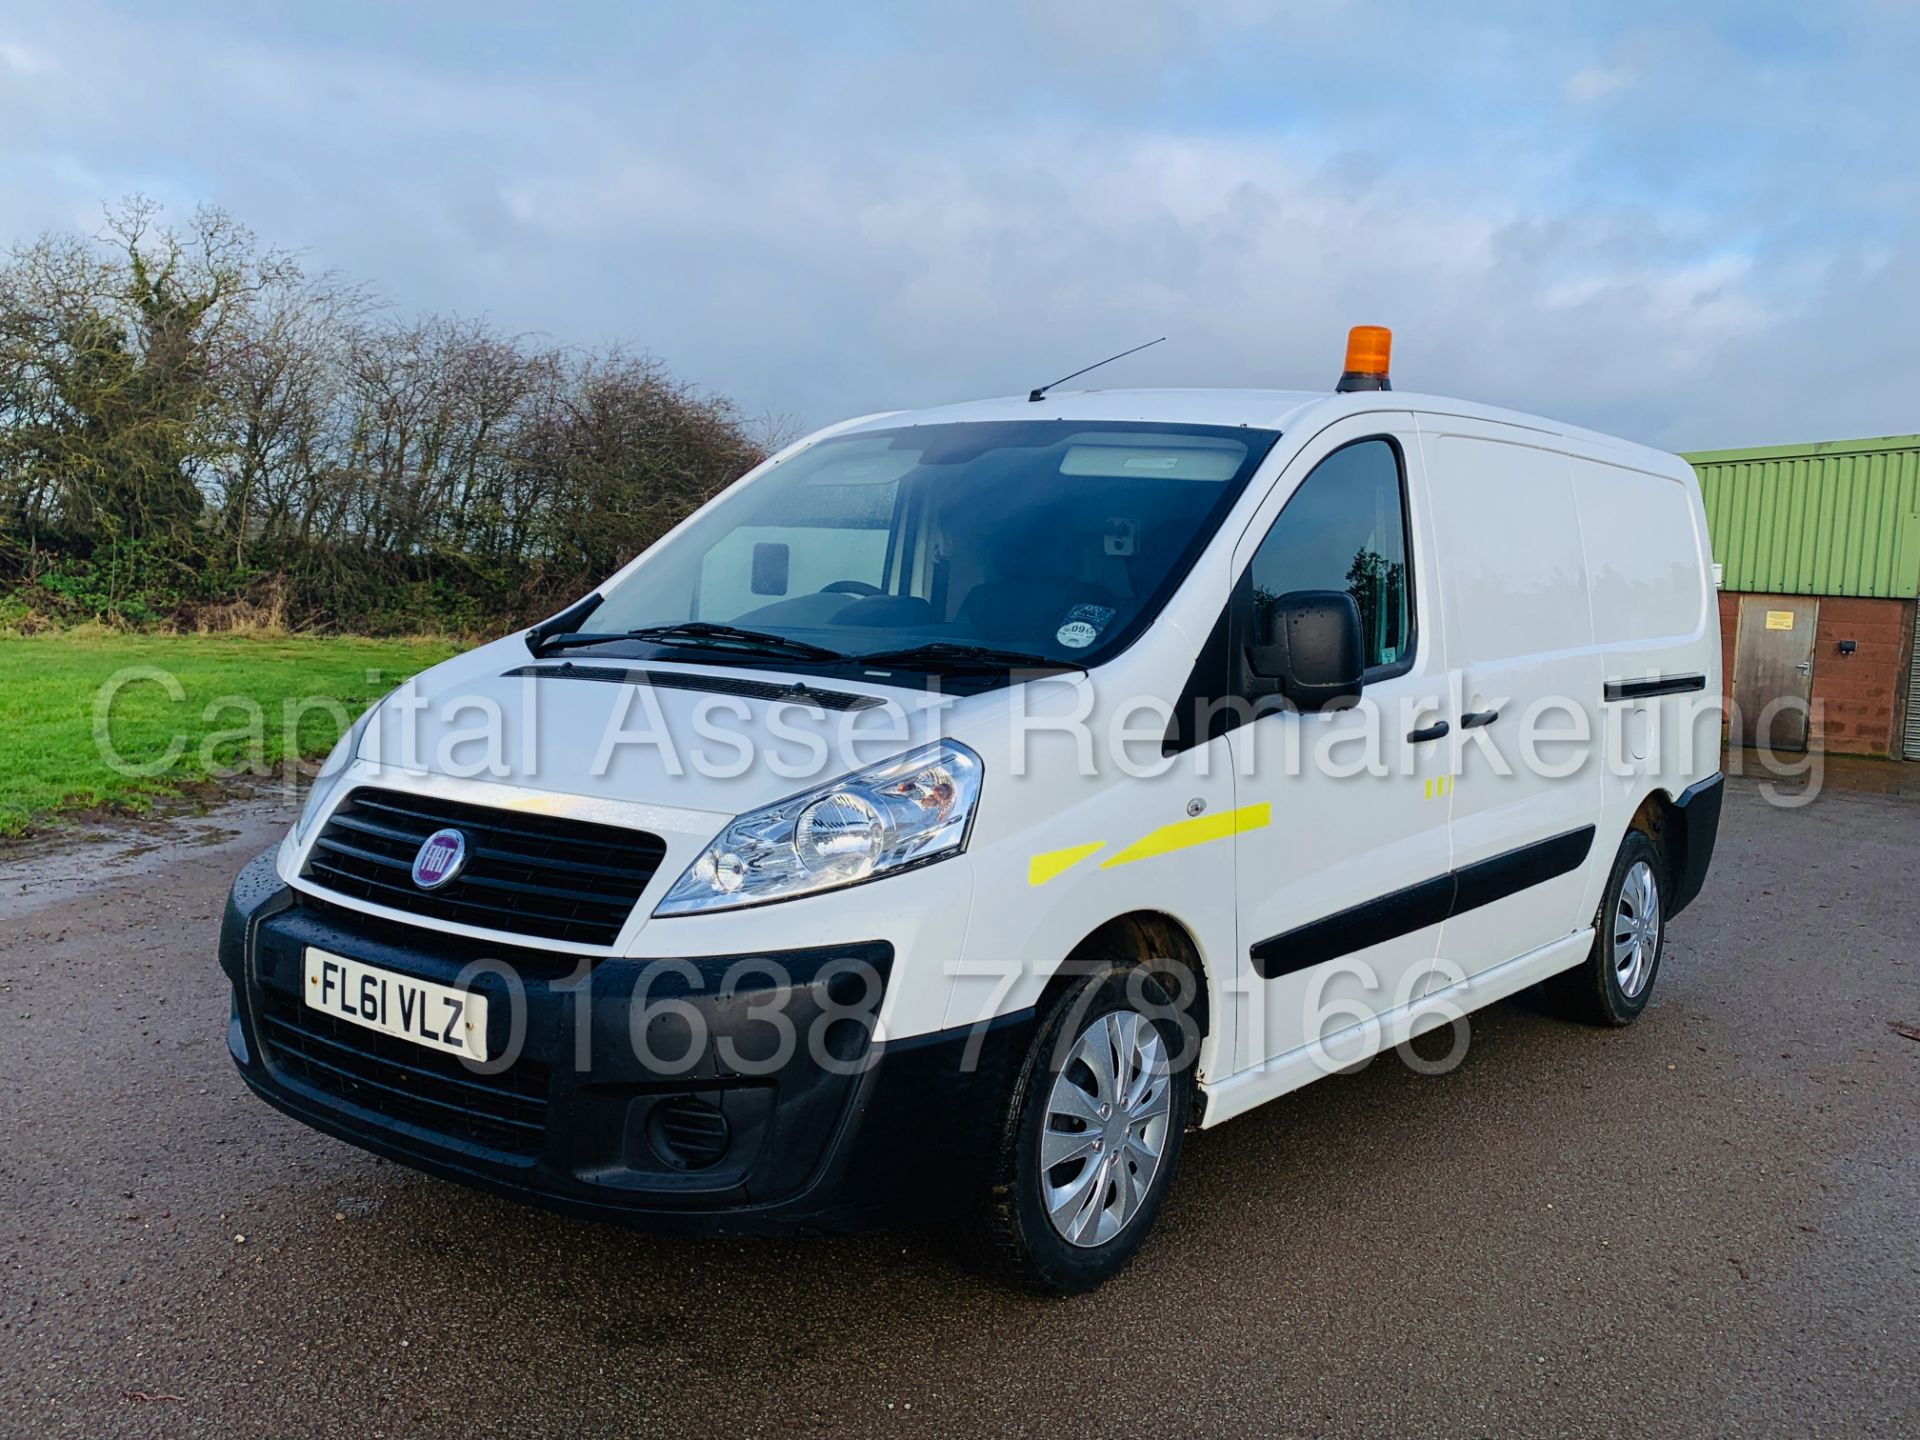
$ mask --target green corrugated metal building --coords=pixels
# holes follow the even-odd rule
[[[1715,561],[1724,567],[1723,584],[1731,590],[1912,599],[1920,595],[1920,435],[1688,454],[1702,484]]]
[[[1920,757],[1920,663],[1916,663],[1916,597],[1920,597],[1920,435],[1688,454],[1702,485],[1713,554],[1720,576],[1726,676],[1733,699],[1747,709],[1780,690],[1773,670],[1803,676],[1815,711],[1810,741],[1827,749]],[[1806,617],[1797,636],[1787,615]]]

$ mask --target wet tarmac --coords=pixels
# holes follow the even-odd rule
[[[27,1436],[512,1435],[1900,1435],[1920,1430],[1920,1040],[1920,932],[1920,800],[1830,789],[1804,808],[1770,808],[1751,779],[1731,781],[1720,850],[1706,895],[1674,924],[1654,1004],[1635,1028],[1611,1033],[1564,1024],[1526,995],[1475,1016],[1465,1064],[1436,1079],[1384,1059],[1190,1139],[1170,1207],[1135,1267],[1093,1296],[1051,1302],[1003,1292],[965,1270],[937,1233],[776,1242],[671,1240],[540,1214],[387,1164],[280,1117],[246,1093],[225,1055],[226,990],[212,951],[228,880],[284,823],[275,805],[244,806],[141,856],[97,845],[0,860],[0,1434]]]

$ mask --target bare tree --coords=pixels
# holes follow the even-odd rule
[[[165,226],[152,203],[136,198],[113,212],[99,237],[43,236],[0,265],[0,579],[31,586],[44,563],[112,570],[106,603],[165,574],[147,610],[233,602],[249,585],[273,584],[303,623],[429,625],[451,614],[476,625],[540,610],[618,567],[788,435],[790,422],[745,423],[730,404],[675,382],[660,361],[639,353],[571,353],[500,333],[480,321],[431,316],[407,321],[379,311],[364,288],[329,274],[312,277],[219,210],[199,210],[180,231]]]
[[[314,520],[331,498],[323,493],[338,478],[335,453],[350,334],[371,308],[364,290],[327,275],[310,280],[294,270],[259,290],[219,371],[221,442],[216,446],[219,522],[240,564],[252,542],[311,536]]]

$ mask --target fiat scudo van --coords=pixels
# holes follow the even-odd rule
[[[780,451],[563,614],[434,667],[362,715],[322,769],[290,834],[237,878],[219,945],[233,1000],[227,1041],[242,1076],[266,1101],[324,1132],[436,1174],[581,1215],[722,1234],[963,1220],[1011,1276],[1053,1293],[1092,1287],[1136,1252],[1173,1184],[1184,1138],[1373,1055],[1450,1025],[1459,1044],[1473,1009],[1544,981],[1576,1017],[1624,1026],[1650,1003],[1669,925],[1702,887],[1718,828],[1719,636],[1702,503],[1692,470],[1675,457],[1550,421],[1389,388],[1384,332],[1357,329],[1335,392],[1082,390],[871,416],[831,427]]]

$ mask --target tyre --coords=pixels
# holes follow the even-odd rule
[[[1644,832],[1632,829],[1623,840],[1596,913],[1593,948],[1584,962],[1555,979],[1552,987],[1569,1017],[1593,1024],[1618,1027],[1630,1024],[1645,1010],[1657,976],[1664,946],[1665,868],[1658,849]]]
[[[1089,1291],[1127,1265],[1155,1223],[1173,1177],[1191,1110],[1192,1042],[1162,988],[1139,968],[1115,966],[1081,978],[1045,1015],[1017,1076],[995,1147],[988,1191],[975,1227],[976,1252],[999,1277],[1044,1294],[1067,1295]]]

